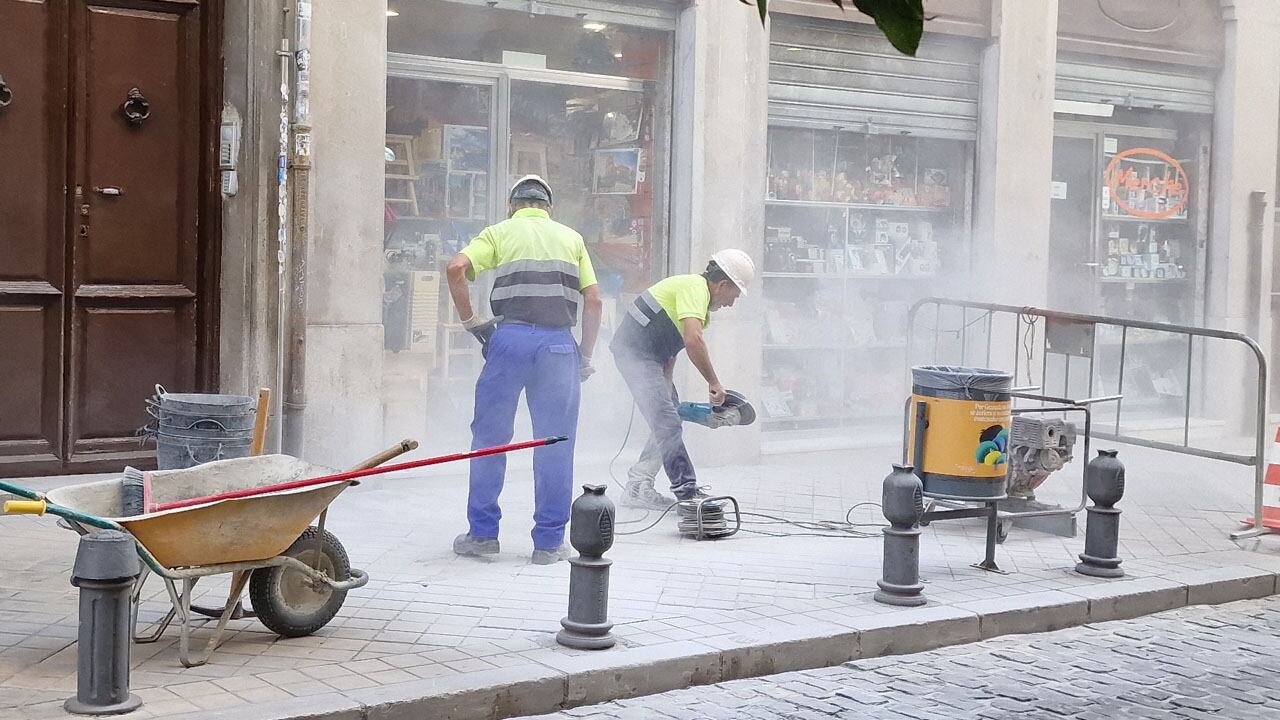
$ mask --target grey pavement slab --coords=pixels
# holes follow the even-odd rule
[[[1280,564],[1280,543],[1270,537],[1242,549],[1226,537],[1252,503],[1248,469],[1123,447],[1129,484],[1121,525],[1125,579],[1106,581],[1071,573],[1084,542],[1015,528],[996,556],[1008,575],[992,575],[969,566],[981,557],[985,529],[976,521],[934,522],[923,533],[920,564],[929,605],[907,611],[872,602],[881,550],[877,528],[880,483],[897,451],[886,449],[769,458],[763,464],[707,469],[700,476],[718,491],[735,495],[748,512],[808,521],[851,519],[864,532],[832,540],[759,516],[748,516],[747,531],[725,541],[697,542],[677,536],[672,518],[641,534],[620,535],[612,552],[610,613],[619,647],[598,654],[565,650],[553,642],[567,603],[568,565],[530,566],[532,492],[527,470],[513,469],[504,495],[503,554],[487,562],[454,557],[448,543],[464,528],[465,476],[444,473],[370,481],[341,495],[329,516],[329,527],[345,544],[354,565],[370,572],[369,586],[351,592],[335,620],[311,638],[279,639],[252,620],[233,621],[228,639],[206,667],[183,669],[177,661],[176,634],[133,648],[133,686],[147,703],[134,717],[230,715],[252,707],[253,717],[418,717],[496,718],[777,672],[817,668],[861,658],[919,652],[998,635],[1118,619],[1200,602],[1219,602],[1274,593]],[[0,717],[19,719],[63,716],[60,702],[74,690],[76,595],[67,580],[77,538],[48,518],[4,517],[0,527],[0,667]],[[1078,462],[1047,482],[1040,499],[1066,504],[1079,497]],[[154,622],[167,608],[161,585],[148,585],[140,618]],[[657,516],[623,509],[618,517],[621,534],[641,530]],[[220,604],[226,582],[201,582],[207,604]],[[605,467],[579,468],[579,480],[608,480]]]

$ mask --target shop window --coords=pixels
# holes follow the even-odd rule
[[[388,7],[397,14],[388,20],[388,51],[395,53],[441,57],[480,62],[654,80],[660,79],[663,68],[658,59],[669,42],[667,33],[634,28],[582,18],[540,15],[440,1],[431,2],[392,0]]]
[[[609,308],[651,284],[666,268],[667,199],[666,195],[671,103],[671,33],[448,2],[393,2],[388,23],[388,47],[393,54],[386,101],[384,320],[386,429],[392,435],[421,435],[426,418],[470,412],[472,382],[482,365],[477,343],[462,329],[447,288],[442,266],[485,227],[507,217],[506,193],[514,179],[526,174],[541,174],[554,188],[553,217],[583,234]],[[428,432],[433,447],[466,446],[465,424],[444,423]],[[471,286],[473,305],[487,312],[487,276]]]
[[[898,412],[904,395],[905,323],[910,303],[936,289],[945,276],[956,277],[968,267],[966,227],[970,144],[962,141],[812,129],[774,125],[769,133],[764,267],[766,330],[762,402],[766,430],[810,430],[821,427],[847,427],[861,420],[879,423]]]

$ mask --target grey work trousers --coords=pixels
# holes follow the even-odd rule
[[[672,494],[679,500],[690,496],[697,490],[697,482],[693,466],[683,440],[683,425],[678,413],[678,400],[674,386],[665,376],[663,363],[629,353],[624,347],[614,351],[616,364],[650,430],[650,436],[639,461],[629,472],[630,479],[641,479],[644,474],[650,479],[656,477],[658,457],[670,482]]]

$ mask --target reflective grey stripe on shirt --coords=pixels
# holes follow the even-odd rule
[[[579,278],[579,269],[578,265],[568,261],[551,259],[543,260],[521,259],[508,262],[501,265],[495,269],[495,278],[500,278],[518,272],[560,272],[571,276],[575,278]]]
[[[637,305],[633,303],[628,306],[628,314],[642,327],[647,327],[651,321],[650,317],[644,314]]]
[[[649,290],[647,290],[638,297],[644,301],[653,313],[657,313],[662,312],[663,309],[659,303]]]
[[[581,301],[581,291],[558,284],[527,284],[527,283],[496,287],[492,291],[490,297],[491,301],[500,301],[523,297],[561,297],[576,304]]]

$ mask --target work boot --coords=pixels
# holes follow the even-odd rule
[[[626,483],[625,491],[619,503],[624,507],[662,511],[666,510],[677,502],[673,499],[664,495],[655,489],[654,480],[631,480]]]
[[[500,549],[499,540],[495,538],[488,538],[474,537],[469,532],[456,536],[453,545],[453,551],[460,556],[476,557],[499,554]]]
[[[566,544],[561,544],[561,547],[551,550],[539,549],[535,549],[532,554],[531,559],[532,564],[539,565],[552,565],[568,558],[571,553],[570,547]]]

